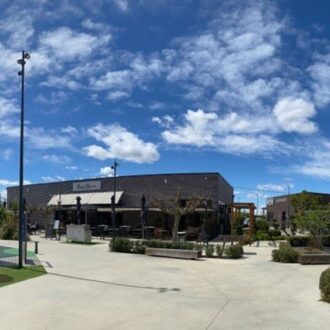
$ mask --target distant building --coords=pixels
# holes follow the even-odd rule
[[[275,222],[281,226],[285,228],[288,224],[288,218],[294,216],[295,212],[290,202],[289,204],[290,197],[295,196],[301,193],[295,193],[297,194],[283,195],[274,197],[270,197],[266,199],[267,205],[266,207],[267,211],[267,220],[270,222]],[[306,193],[319,197],[321,204],[326,204],[330,203],[330,194],[310,192]]]
[[[211,236],[221,233],[228,233],[229,227],[229,209],[233,199],[233,187],[218,173],[184,173],[180,174],[165,174],[120,176],[116,177],[116,226],[129,226],[133,228],[141,227],[142,198],[144,195],[147,209],[147,225],[169,231],[172,227],[173,218],[159,210],[152,202],[155,198],[166,200],[174,197],[177,192],[181,193],[181,203],[193,196],[198,196],[207,200],[206,204],[200,206],[191,214],[182,216],[179,230],[186,230],[188,226],[200,227],[206,216],[208,220],[207,230]],[[111,226],[112,213],[111,208],[111,199],[113,195],[114,178],[95,178],[87,180],[80,180],[24,185],[24,197],[28,208],[35,206],[47,207],[45,206],[53,206],[53,214],[49,217],[37,212],[32,212],[29,216],[29,222],[36,223],[43,228],[51,226],[55,219],[60,219],[63,224],[77,223],[77,197],[81,198],[81,211],[79,211],[79,219],[94,228],[100,225]],[[9,205],[19,197],[19,187],[8,187],[7,192]]]

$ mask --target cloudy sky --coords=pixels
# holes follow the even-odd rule
[[[236,200],[258,200],[261,207],[266,196],[295,191],[303,190],[330,192],[330,139],[329,135],[330,103],[330,28],[328,22],[330,3],[326,0],[305,1],[295,0],[261,1],[209,0],[104,0],[59,1],[43,0],[0,0],[0,190],[4,196],[6,186],[18,183],[20,86],[18,59],[23,48],[32,55],[26,66],[26,139],[25,178],[27,182],[37,183],[111,175],[110,167],[115,159],[119,162],[119,175],[158,173],[216,171],[221,173],[235,188]]]

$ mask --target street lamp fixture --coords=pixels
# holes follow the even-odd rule
[[[19,268],[23,267],[23,246],[25,226],[25,221],[23,199],[23,192],[24,170],[24,91],[25,91],[24,87],[25,69],[26,59],[30,59],[30,54],[22,50],[22,58],[18,59],[17,62],[21,66],[21,70],[18,73],[19,76],[21,76],[21,105],[20,128],[20,152],[19,175],[19,245],[18,266]]]
[[[115,238],[116,220],[116,210],[115,206],[116,200],[116,181],[117,169],[118,163],[115,161],[111,168],[114,172],[113,187],[113,194],[111,198],[112,217],[112,240],[116,239]]]

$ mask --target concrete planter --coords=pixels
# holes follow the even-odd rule
[[[176,249],[156,248],[146,247],[145,250],[145,255],[156,256],[186,259],[196,259],[201,258],[202,255],[201,251],[193,250],[184,250]]]
[[[88,226],[86,225],[80,225],[70,224],[72,225],[67,225],[66,230],[66,234],[67,240],[71,241],[80,242],[90,242],[92,238],[92,233]]]
[[[301,254],[298,259],[298,263],[305,264],[330,264],[330,254]]]

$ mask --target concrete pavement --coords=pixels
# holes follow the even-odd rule
[[[265,243],[260,247],[245,247],[246,257],[240,260],[206,259],[195,261],[161,258],[108,252],[108,244],[99,244],[90,246],[67,244],[41,239],[39,249],[40,253],[39,258],[48,271],[48,275],[0,288],[0,329],[6,329],[185,329],[327,329],[330,323],[330,305],[319,301],[318,281],[320,274],[327,266],[304,266],[296,264],[282,264],[270,262],[272,248]],[[16,242],[0,241],[0,245],[13,246]]]

